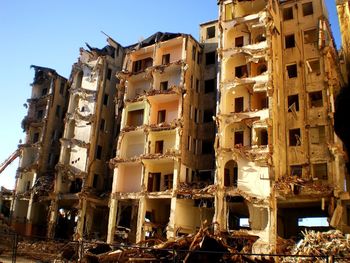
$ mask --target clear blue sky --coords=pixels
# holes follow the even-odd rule
[[[0,81],[1,94],[0,99],[0,163],[16,149],[19,140],[24,138],[20,124],[27,110],[22,106],[31,95],[31,84],[35,72],[29,68],[31,64],[53,68],[61,75],[68,78],[70,73],[72,64],[76,62],[79,55],[79,47],[85,47],[85,41],[92,46],[103,48],[106,44],[106,38],[101,32],[102,30],[123,45],[129,45],[158,31],[190,33],[198,40],[199,24],[205,22],[217,19],[218,12],[217,5],[217,0],[146,0],[123,1],[112,0],[98,1],[64,0],[50,1],[38,0],[30,1],[8,0],[0,0],[0,48],[1,52]],[[18,165],[18,159],[0,175],[0,185],[13,188],[15,172]],[[326,0],[329,10],[331,23],[338,48],[340,45],[338,23],[335,8],[334,0]]]

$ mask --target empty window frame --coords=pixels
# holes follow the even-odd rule
[[[94,174],[93,179],[93,188],[97,188],[99,179],[99,175],[98,174]]]
[[[302,4],[302,8],[303,16],[305,16],[312,15],[313,13],[313,3],[311,2],[306,3]]]
[[[196,59],[196,54],[197,50],[196,52],[196,47],[194,46],[192,46],[192,60],[195,61]]]
[[[196,79],[196,85],[195,90],[196,88],[196,93],[199,93],[200,92],[199,79]]]
[[[100,131],[105,131],[105,126],[106,124],[105,119],[102,118],[100,124]]]
[[[304,31],[304,42],[305,44],[316,43],[318,42],[318,31],[315,27],[314,29],[312,29]]]
[[[294,165],[290,166],[290,174],[291,176],[295,176],[302,177],[302,166],[300,165]]]
[[[267,146],[268,144],[268,133],[267,129],[258,129],[256,134],[257,138],[257,145],[260,146]]]
[[[164,142],[163,140],[159,140],[155,142],[155,153],[158,154],[163,154],[163,150]]]
[[[312,172],[313,178],[316,178],[320,180],[328,180],[328,170],[327,163],[319,163],[317,164],[312,164]]]
[[[206,32],[206,38],[209,39],[214,38],[215,36],[215,26],[210,26],[212,27],[207,27]]]
[[[157,116],[157,122],[158,124],[161,123],[165,122],[166,118],[166,110],[159,110]]]
[[[202,154],[212,154],[214,152],[213,141],[209,140],[203,140],[202,143]]]
[[[210,80],[205,80],[204,87],[204,92],[207,93],[214,92],[216,87],[215,79],[208,79]]]
[[[205,111],[204,109],[203,116],[203,123],[206,123],[213,122],[213,118],[212,118],[214,115],[214,111],[211,109],[206,109]]]
[[[96,151],[96,159],[97,159],[101,160],[102,156],[102,146],[98,145]]]
[[[44,112],[41,108],[40,110],[38,110],[36,115],[37,119],[41,120],[43,118]]]
[[[37,133],[34,133],[33,137],[33,141],[32,139],[33,143],[35,143],[39,141],[39,132],[35,132]]]
[[[291,35],[286,35],[285,38],[285,48],[291,48],[295,47],[295,38],[294,34],[289,34]]]
[[[243,65],[235,67],[235,77],[240,78],[248,77],[248,69],[247,65]]]
[[[309,95],[310,106],[311,108],[316,107],[322,107],[323,105],[323,98],[322,91],[317,91],[313,92],[310,92]]]
[[[162,57],[162,65],[166,65],[170,63],[170,54],[164,54]]]
[[[108,105],[108,96],[109,98],[108,94],[104,94],[103,103],[103,105],[106,105],[104,106]]]
[[[285,21],[294,19],[293,18],[293,7],[286,7],[288,8],[284,8],[283,11],[283,20]]]
[[[172,189],[173,187],[173,174],[165,174],[164,177],[164,188],[165,190]]]
[[[150,56],[149,58],[141,59],[143,60],[138,60],[133,62],[133,73],[137,73],[143,71],[148,67],[152,66],[153,64],[153,60]]]
[[[287,68],[287,73],[289,78],[296,78],[298,76],[297,71],[297,65],[295,64],[290,64],[292,65],[287,65],[286,70]]]
[[[234,134],[234,145],[237,146],[243,146],[244,144],[244,131],[235,131]]]
[[[43,88],[42,91],[41,97],[42,96],[43,96],[47,94],[48,93],[48,89],[47,88]]]
[[[205,58],[206,62],[205,60],[206,65],[210,65],[215,64],[216,60],[216,55],[215,51],[213,51],[211,52],[205,53]]]
[[[238,37],[236,37],[235,40],[235,47],[243,47],[244,43],[244,37],[242,36]]]
[[[56,107],[56,112],[55,113],[56,117],[58,117],[59,119],[61,112],[61,107],[62,106],[58,105]]]
[[[318,59],[314,59],[312,60],[307,60],[306,63],[307,68],[309,73],[312,74],[320,75],[319,74],[321,73],[320,60]]]
[[[161,91],[165,91],[168,90],[168,81],[163,81],[161,82],[160,83],[160,89]]]
[[[110,80],[112,76],[112,69],[108,68],[107,73],[107,79]]]
[[[289,146],[300,146],[301,144],[301,133],[299,128],[295,129],[290,129],[289,132]]]
[[[309,131],[310,139],[310,143],[313,144],[321,144],[326,142],[325,126],[318,126],[316,127],[310,127]]]
[[[244,99],[243,97],[242,97],[235,98],[235,102],[234,100],[235,106],[234,104],[235,108],[235,111],[236,113],[241,112],[245,111],[244,110]]]
[[[149,173],[148,180],[147,188],[148,192],[156,192],[160,191],[161,173]],[[147,216],[147,218],[152,218],[149,216]]]
[[[64,93],[65,87],[65,83],[63,82],[61,82],[59,92],[62,96]]]
[[[299,111],[299,99],[298,94],[294,94],[296,95],[292,95],[288,96],[288,112]]]
[[[128,113],[128,118],[127,125],[130,126],[136,127],[141,125],[143,124],[143,120],[144,110],[142,109],[138,110],[130,111]]]

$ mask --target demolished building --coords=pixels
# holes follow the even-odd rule
[[[203,48],[191,35],[158,32],[134,46],[128,48],[122,71],[118,73],[121,88],[125,90],[121,127],[116,156],[110,163],[115,170],[111,197],[108,242],[119,240],[127,231],[128,241],[137,242],[151,238],[170,238],[180,234],[194,233],[201,225],[201,220],[212,221],[213,211],[214,195],[208,191],[200,192],[204,188],[214,184],[213,176],[214,162],[213,140],[214,136],[214,123],[212,118],[215,108],[215,48],[205,54]],[[202,81],[202,63],[206,63],[208,71],[212,71],[213,79]]]
[[[18,233],[29,235],[45,235],[46,231],[48,211],[50,200],[50,194],[53,189],[55,174],[55,165],[58,163],[60,147],[59,140],[62,136],[64,125],[64,119],[67,106],[68,90],[69,86],[66,79],[58,74],[55,70],[48,68],[36,66],[31,66],[35,71],[34,80],[32,84],[32,91],[31,98],[27,100],[27,104],[28,112],[22,122],[22,127],[26,134],[25,141],[18,146],[20,151],[19,162],[16,177],[15,191],[11,209],[11,224]]]
[[[65,120],[65,126],[63,135],[61,139],[61,152],[59,161],[56,167],[56,177],[50,209],[48,237],[72,239],[74,234],[76,239],[82,238],[91,239],[106,239],[108,216],[108,203],[112,180],[112,174],[107,164],[113,156],[114,149],[112,142],[118,134],[120,118],[115,118],[120,115],[114,101],[118,84],[116,72],[120,71],[124,55],[124,48],[112,39],[108,38],[108,45],[102,49],[93,48],[88,45],[88,49],[81,48],[79,60],[73,66],[70,80],[71,84],[68,108]]]
[[[257,253],[277,252],[278,239],[300,239],[302,229],[323,230],[335,228],[349,234],[350,202],[348,180],[342,143],[334,132],[335,98],[346,81],[340,66],[347,53],[347,35],[339,58],[331,32],[324,0],[218,0],[219,19],[201,24],[199,43],[189,34],[158,32],[134,45],[123,47],[109,37],[107,47],[81,49],[79,61],[74,64],[69,82],[70,92],[51,97],[61,102],[60,121],[45,123],[62,130],[52,137],[55,141],[54,158],[46,149],[40,162],[52,162],[49,172],[38,170],[33,148],[40,138],[35,129],[40,126],[26,118],[23,123],[28,135],[27,142],[21,149],[21,160],[12,209],[12,220],[18,231],[24,227],[30,228],[34,224],[42,224],[41,231],[21,231],[28,234],[44,234],[51,238],[99,240],[109,243],[134,243],[151,240],[168,240],[195,233],[205,224],[213,226],[214,231],[232,234],[242,230],[245,237],[255,237],[250,252]],[[53,70],[36,67],[36,74],[43,74],[65,83]],[[43,195],[31,187],[40,176],[38,183],[51,183]],[[340,17],[346,17],[348,1],[337,1]],[[328,224],[306,226],[305,220],[319,218]],[[44,100],[35,95],[29,104]],[[33,93],[38,94],[38,85],[33,85]],[[56,107],[57,102],[51,102],[49,110]],[[43,150],[49,143],[43,139]],[[44,93],[45,87],[40,86],[40,92]],[[56,146],[59,137],[61,147]]]

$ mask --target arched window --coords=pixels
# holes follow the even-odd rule
[[[237,187],[238,183],[238,167],[237,162],[233,161],[235,160],[231,160],[227,162],[224,169],[224,186],[229,187]]]

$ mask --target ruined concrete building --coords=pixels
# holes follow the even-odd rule
[[[157,237],[169,238],[181,234],[194,233],[204,219],[211,222],[214,212],[214,196],[209,187],[214,185],[214,159],[213,142],[215,125],[212,118],[215,110],[215,47],[207,52],[191,35],[158,32],[134,46],[128,48],[122,71],[118,73],[120,88],[125,89],[121,127],[116,156],[110,163],[115,168],[111,199],[108,238],[108,243],[116,240],[127,231],[129,241],[134,242]],[[211,38],[215,37],[215,25],[208,31]],[[201,65],[206,64],[205,71]],[[203,76],[209,77],[203,81]]]
[[[58,162],[60,150],[59,140],[62,136],[64,125],[64,121],[65,113],[67,108],[68,88],[67,80],[59,75],[53,69],[36,66],[32,66],[35,71],[34,80],[32,84],[32,93],[31,98],[27,100],[28,113],[22,122],[22,127],[26,134],[25,142],[19,145],[20,155],[19,166],[17,171],[16,180],[15,193],[12,206],[12,223],[17,232],[28,235],[45,235],[47,223],[47,215],[50,202],[50,194],[53,190],[53,186],[55,177],[55,166]]]
[[[340,57],[344,60],[346,68],[343,68],[343,74],[347,76],[346,81],[350,82],[350,21],[350,1],[348,0],[336,0],[336,4],[338,15],[341,35],[342,45]]]
[[[137,242],[153,238],[167,239],[196,232],[204,222],[213,223],[215,230],[233,233],[238,229],[256,237],[253,252],[276,252],[279,238],[297,238],[305,227],[320,230],[335,227],[349,234],[350,214],[349,176],[345,168],[343,145],[334,132],[335,98],[345,82],[345,66],[341,70],[342,61],[349,61],[349,5],[349,1],[337,1],[343,37],[343,47],[339,57],[334,44],[324,0],[218,0],[219,20],[200,24],[200,42],[187,34],[158,32],[134,45],[123,47],[109,37],[107,47],[82,49],[79,60],[73,67],[69,83],[70,89],[68,95],[66,81],[53,70],[37,67],[28,114],[23,123],[27,136],[26,143],[20,146],[21,160],[12,209],[12,221],[17,230],[29,234],[37,233],[57,238],[78,239],[99,239],[110,243],[124,241]],[[46,192],[38,192],[37,186],[52,182],[55,174],[54,188],[46,187]],[[306,224],[310,218],[323,220],[323,224]],[[60,137],[61,147],[56,143]]]
[[[65,127],[61,142],[61,152],[59,162],[56,167],[57,172],[50,209],[48,235],[49,237],[66,238],[71,239],[75,233],[77,238],[82,237],[90,239],[107,237],[108,210],[108,202],[112,181],[112,174],[107,164],[113,156],[113,141],[118,133],[119,128],[116,116],[114,98],[118,87],[118,82],[115,76],[116,72],[120,71],[124,55],[124,49],[113,40],[108,38],[109,45],[102,49],[92,48],[88,45],[88,50],[81,48],[79,60],[73,67],[70,80],[71,84],[68,109],[65,120]]]

